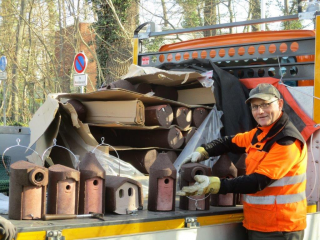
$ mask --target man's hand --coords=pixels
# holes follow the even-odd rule
[[[184,164],[190,162],[195,163],[200,162],[209,158],[209,155],[207,151],[202,147],[198,147],[196,150],[185,159],[183,160],[182,164]]]
[[[179,196],[187,196],[200,195],[210,193],[214,194],[218,193],[218,192],[220,188],[220,179],[217,177],[210,177],[203,175],[197,175],[193,178],[197,181],[196,182],[193,186],[187,186],[182,188],[182,190],[175,193]]]
[[[14,225],[8,220],[2,217],[0,217],[0,233],[2,236],[1,240],[10,240],[14,239],[16,233],[16,229]]]

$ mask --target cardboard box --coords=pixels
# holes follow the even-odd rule
[[[168,86],[178,86],[183,84],[187,84],[198,83],[198,78],[204,77],[200,73],[192,71],[188,72],[176,71],[169,71],[163,70],[153,67],[142,67],[132,64],[129,68],[128,73],[120,78],[123,80],[126,80],[132,83],[132,84],[145,83],[161,85]]]
[[[130,101],[94,101],[82,102],[85,106],[87,110],[86,123],[114,123],[133,124],[144,125],[145,121],[145,109],[143,103],[139,100],[134,100]]]
[[[216,103],[212,87],[198,87],[204,85],[200,84],[200,80],[204,78],[202,74],[194,72],[167,71],[152,67],[142,67],[134,65],[130,65],[129,71],[126,75],[122,76],[122,79],[130,82],[133,84],[144,83],[151,84],[162,85],[170,87],[178,87],[178,102],[190,105],[205,104],[212,104]],[[180,89],[187,86],[188,89]]]
[[[195,89],[190,89],[178,90],[178,102],[182,102],[186,104],[213,104],[216,102],[215,99],[213,91],[211,88],[193,88]]]

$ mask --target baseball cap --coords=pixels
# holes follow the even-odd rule
[[[273,85],[265,83],[264,83],[257,85],[257,87],[256,87],[250,91],[249,96],[249,97],[245,102],[246,104],[250,102],[250,100],[254,98],[258,98],[264,100],[270,100],[274,98],[275,97],[279,99],[280,99],[280,94],[278,90]]]

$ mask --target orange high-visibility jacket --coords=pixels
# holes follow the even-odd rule
[[[281,231],[297,231],[305,229],[306,225],[306,207],[307,207],[305,190],[306,184],[307,150],[305,142],[300,133],[289,120],[287,115],[284,113],[275,123],[270,126],[264,127],[258,127],[248,132],[235,135],[232,139],[232,143],[240,147],[245,147],[247,152],[246,165],[246,174],[258,173],[266,176],[273,180],[273,183],[262,190],[252,194],[244,194],[244,226],[246,229],[264,232]],[[287,145],[281,145],[276,142],[285,137],[292,137],[296,139],[294,143]]]

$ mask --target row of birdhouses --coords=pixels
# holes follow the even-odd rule
[[[26,161],[19,161],[11,164],[9,199],[9,218],[17,220],[43,219],[46,214],[71,214],[108,213],[126,214],[143,209],[143,197],[141,184],[133,179],[117,176],[106,175],[98,160],[93,152],[88,152],[79,165],[79,171],[59,164],[51,166],[47,169]],[[177,172],[167,153],[160,153],[150,168],[149,175],[148,211],[175,211]],[[239,160],[236,168],[226,154],[218,160],[213,169],[202,164],[196,163],[190,163],[182,165],[178,184],[179,188],[195,184],[195,175],[217,176],[221,178],[236,178],[239,172],[243,174],[245,155]],[[185,210],[208,210],[210,205],[210,199],[208,194],[199,196],[185,197],[180,197],[179,208]],[[211,206],[234,206],[242,198],[237,195],[230,193],[225,195],[221,194],[211,195]]]
[[[94,153],[90,152],[85,155],[79,166],[79,170],[56,164],[48,168],[38,166],[32,163],[25,161],[19,161],[11,164],[9,198],[9,219],[22,220],[43,219],[46,214],[54,214],[58,215],[65,214],[83,214],[112,212],[121,214],[142,208],[143,204],[143,200],[141,184],[135,180],[123,177],[106,175],[104,170],[96,158]]]

